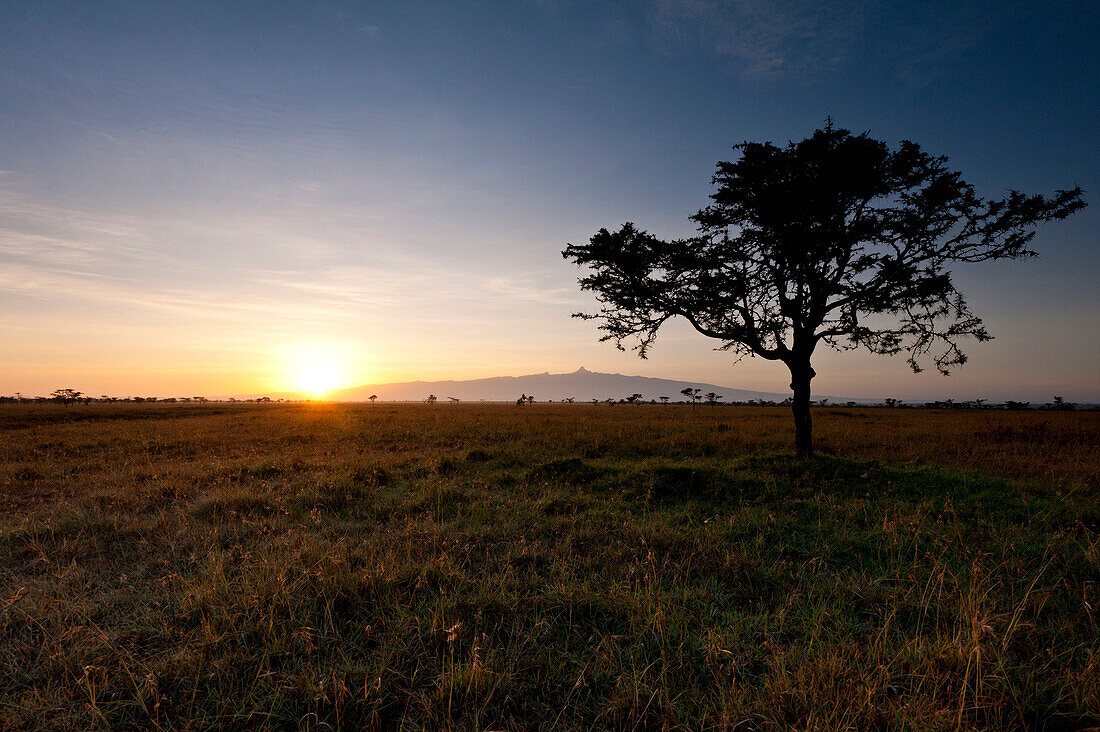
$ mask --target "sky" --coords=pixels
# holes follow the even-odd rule
[[[831,118],[840,126],[894,143],[907,138],[943,156],[986,196],[1083,186],[1089,209],[1038,231],[1039,259],[958,267],[957,282],[996,340],[968,346],[970,362],[948,377],[910,371],[902,358],[818,351],[814,392],[858,397],[1100,400],[1099,253],[1098,3],[714,0],[319,3],[6,2],[0,5],[0,394],[45,394],[64,386],[95,395],[239,395],[384,382],[593,370],[683,379],[765,391],[785,391],[790,376],[775,362],[733,359],[680,321],[668,324],[645,361],[599,341],[596,325],[569,316],[596,306],[561,248],[628,221],[661,236],[691,235],[690,215],[708,203],[714,166],[744,140],[798,141]]]

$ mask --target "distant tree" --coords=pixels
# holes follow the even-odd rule
[[[886,398],[884,401],[886,407],[891,408],[896,408],[901,406],[903,400],[898,399],[894,398]]]
[[[609,398],[605,400],[605,403],[609,406],[615,406],[616,403],[614,399],[610,398]]]
[[[983,409],[985,404],[987,400],[983,398],[977,398],[973,400],[973,404],[974,408],[979,409]]]
[[[632,404],[638,404],[643,397],[643,395],[639,393],[635,393],[625,399],[626,402]]]
[[[376,394],[371,394],[368,398],[371,403],[374,404],[377,398],[378,398]]]
[[[576,398],[572,397],[566,397],[564,401],[569,404],[573,404]]]
[[[532,395],[528,395],[527,398],[527,403],[529,404],[533,404],[535,400],[534,396]]]
[[[669,403],[670,397],[668,396],[660,396],[659,398],[662,403],[667,405],[668,401]]]
[[[1030,402],[1026,402],[1007,400],[1005,404],[1006,409],[1013,411],[1024,410],[1030,409]]]
[[[83,395],[82,392],[69,388],[58,389],[51,393],[51,398],[55,401],[62,404],[67,408],[72,403],[81,399]]]
[[[1071,411],[1076,409],[1077,405],[1076,403],[1067,402],[1064,397],[1055,395],[1053,398],[1053,402],[1047,405],[1048,408],[1058,411]]]
[[[452,404],[456,404],[460,402],[460,399],[449,395],[448,399]]]
[[[705,395],[705,399],[708,405],[713,406],[717,405],[719,400],[723,399],[722,395],[713,392],[709,392]]]
[[[428,399],[427,397],[426,402],[430,405],[434,405],[434,404],[437,400],[437,396],[433,394],[429,394]]]
[[[601,401],[597,398],[594,398],[591,400],[593,405],[598,405],[600,402]]]
[[[602,340],[613,340],[621,350],[625,340],[636,340],[635,348],[644,359],[661,326],[672,317],[683,317],[701,334],[719,340],[721,349],[783,363],[790,372],[797,455],[812,455],[811,380],[817,375],[810,362],[819,343],[837,350],[861,348],[883,355],[904,353],[915,372],[926,356],[942,374],[967,360],[959,346],[964,338],[991,339],[979,318],[972,314],[952,278],[951,265],[1034,256],[1028,245],[1038,223],[1065,218],[1085,206],[1080,187],[1047,197],[1010,191],[1003,199],[987,201],[947,165],[946,157],[932,157],[907,140],[893,151],[886,143],[834,127],[831,120],[807,139],[780,148],[769,142],[738,144],[739,160],[718,163],[712,204],[695,215],[700,236],[665,242],[627,223],[616,233],[601,228],[585,245],[568,245],[562,254],[592,272],[580,280],[581,288],[595,293],[602,309],[579,317],[601,320]]]
[[[699,397],[699,393],[702,392],[700,388],[689,388],[682,389],[680,393],[685,396],[691,400],[693,410],[694,410],[695,404]]]

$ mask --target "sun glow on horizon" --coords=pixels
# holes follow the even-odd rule
[[[291,371],[294,385],[297,390],[315,397],[325,395],[337,389],[347,386],[349,379],[348,360],[335,349],[318,346],[311,346],[300,349],[294,356]]]

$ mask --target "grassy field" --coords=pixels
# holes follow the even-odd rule
[[[826,409],[815,413],[821,457],[804,464],[792,459],[790,414],[780,408],[390,405],[0,406],[0,726],[7,728],[265,728],[656,729],[1079,728],[1100,724],[1100,413]]]

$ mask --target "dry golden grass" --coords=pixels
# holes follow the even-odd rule
[[[1100,670],[1095,609],[1100,585],[1099,413],[826,409],[815,414],[822,458],[803,464],[790,457],[790,416],[782,409],[532,405],[91,406],[71,407],[0,407],[0,726],[15,728],[159,727],[567,729],[1070,728],[1100,723]]]

